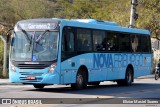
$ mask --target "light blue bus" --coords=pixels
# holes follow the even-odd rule
[[[24,20],[17,22],[14,28],[11,41],[10,54],[9,72],[10,82],[17,83],[30,84],[37,88],[42,88],[46,85],[61,84],[70,84],[73,89],[82,89],[87,87],[87,85],[98,85],[104,81],[116,81],[118,85],[123,85],[130,86],[134,82],[134,78],[146,75],[151,74],[152,68],[152,59],[151,46],[150,33],[149,31],[140,29],[123,27],[118,25],[117,23],[97,20],[93,19],[72,19],[72,20],[53,18],[45,18],[41,19],[32,19]]]

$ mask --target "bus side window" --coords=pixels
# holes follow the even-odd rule
[[[62,51],[63,53],[66,49],[65,48],[65,39],[66,33],[65,35],[63,31],[62,42]]]
[[[127,34],[120,33],[119,38],[119,48],[121,52],[131,52],[131,47],[130,40],[130,36],[131,35]]]
[[[132,52],[141,52],[141,39],[140,35],[131,35],[131,44]]]
[[[93,30],[93,47],[94,51],[105,51],[106,49],[106,42],[105,31]]]
[[[67,51],[70,52],[74,52],[74,36],[73,32],[69,32],[67,36],[67,40],[66,38],[67,42],[66,46],[67,44]]]
[[[73,56],[75,51],[74,36],[74,34],[72,30],[70,29],[65,28],[63,29],[62,42],[62,49],[61,47],[62,51],[62,56],[61,54],[62,60],[64,60]]]
[[[142,35],[141,38],[142,39],[141,44],[141,51],[143,52],[150,53],[150,48],[151,50],[149,38],[150,37]]]
[[[62,51],[69,52],[74,52],[74,36],[73,32],[67,32],[69,33],[64,33],[62,39]]]
[[[118,39],[119,41],[118,34],[112,32],[108,32],[107,35],[107,51],[119,51],[119,44]]]
[[[91,30],[85,29],[77,29],[77,45],[78,49],[76,49],[80,52],[91,51],[92,49],[91,35]]]

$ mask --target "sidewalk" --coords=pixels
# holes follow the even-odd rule
[[[0,85],[23,85],[20,83],[13,83],[9,82],[9,79],[1,79],[0,77]],[[151,75],[150,75],[138,77],[138,79],[145,79],[154,78],[154,74],[153,74]]]
[[[150,75],[138,77],[138,79],[144,79],[155,78],[155,75],[153,74]]]
[[[12,83],[8,80],[10,79],[1,79],[0,77],[0,85],[23,85],[20,83]]]

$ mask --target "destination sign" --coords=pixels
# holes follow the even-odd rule
[[[54,29],[58,26],[57,25],[56,23],[19,23],[17,26],[18,29],[21,30],[23,29],[28,30],[47,30]]]

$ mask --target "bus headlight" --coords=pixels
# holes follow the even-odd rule
[[[16,72],[15,67],[11,62],[11,70],[14,72]]]
[[[49,69],[48,73],[53,73],[55,69],[56,65],[55,63],[51,65]]]

